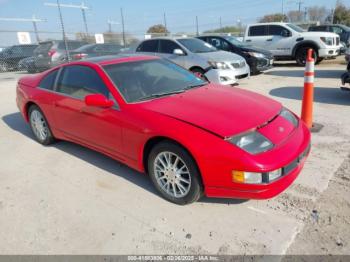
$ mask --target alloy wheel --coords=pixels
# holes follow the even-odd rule
[[[35,135],[40,141],[44,141],[47,138],[48,134],[48,128],[45,120],[42,114],[37,110],[33,110],[30,115],[30,122]]]
[[[164,192],[169,195],[176,198],[181,198],[187,195],[190,190],[191,184],[191,176],[188,168],[184,161],[180,157],[174,153],[170,152],[160,152],[156,157],[154,163],[154,172],[156,180],[159,185]]]

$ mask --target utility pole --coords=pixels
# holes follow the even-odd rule
[[[86,15],[86,10],[90,9],[83,2],[79,5],[67,4],[48,3],[44,3],[44,5],[48,6],[57,7],[60,9],[61,7],[70,8],[74,8],[81,9],[84,26],[86,34],[87,35],[89,34]],[[58,6],[59,4],[59,8]]]
[[[198,16],[196,16],[196,35],[199,36],[199,27],[198,20]]]
[[[65,50],[68,62],[72,61],[71,60],[70,55],[68,50],[67,37],[66,37],[64,25],[63,18],[61,10],[61,6],[59,0],[57,0],[57,6],[59,14],[59,16],[61,24],[62,34],[65,46]]]
[[[282,18],[283,16],[282,20],[284,17],[284,0],[282,0]]]
[[[118,25],[121,23],[108,19],[107,22],[110,34],[112,31],[112,25]]]
[[[220,28],[220,32],[222,32],[222,17],[220,16],[219,22]]]
[[[121,7],[120,10],[121,14],[122,28],[123,44],[124,48],[126,47],[125,32],[124,17],[123,13],[123,9]]]
[[[165,34],[167,37],[167,30],[168,32],[167,27],[167,23],[166,14],[164,11],[164,16],[163,16],[165,31],[166,31]]]
[[[36,38],[37,43],[41,42],[40,41],[39,34],[37,26],[38,21],[39,22],[45,22],[48,20],[44,19],[40,19],[35,17],[35,15],[33,15],[32,18],[0,18],[0,21],[4,21],[21,22],[31,22],[33,25],[34,31]]]

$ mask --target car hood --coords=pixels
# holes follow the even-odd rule
[[[224,51],[217,51],[213,52],[201,53],[196,53],[196,55],[198,55],[205,58],[205,59],[217,62],[230,62],[240,60],[244,60],[244,58],[236,54]]]
[[[240,47],[241,51],[246,52],[253,52],[260,53],[268,57],[273,57],[273,54],[271,52],[264,49],[252,46],[242,46],[244,47]]]
[[[325,37],[338,37],[340,36],[334,33],[328,32],[308,32],[306,31],[298,34],[301,36],[306,37],[322,37],[320,36]]]
[[[233,87],[210,84],[203,87],[192,89],[180,94],[165,97],[141,103],[140,105],[146,110],[150,110],[193,125],[221,137],[227,137],[244,132],[262,125],[274,118],[280,111],[282,107],[280,103],[259,94]]]

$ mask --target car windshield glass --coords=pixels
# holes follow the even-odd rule
[[[287,24],[287,26],[295,31],[296,31],[300,33],[306,31],[304,29],[296,25],[292,24]]]
[[[217,49],[211,45],[201,40],[197,39],[190,38],[188,39],[177,39],[177,41],[181,43],[184,46],[190,51],[194,53],[204,53],[213,52],[217,51]]]
[[[158,97],[184,92],[189,89],[205,85],[207,82],[195,76],[195,75],[181,67],[169,61],[158,59],[148,60],[107,65],[103,67],[105,71],[111,79],[126,101],[130,103],[140,101],[147,100]]]
[[[240,47],[248,46],[246,44],[241,41],[237,40],[237,38],[230,36],[225,36],[224,38],[235,46]]]

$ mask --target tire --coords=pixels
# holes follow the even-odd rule
[[[298,49],[296,53],[296,63],[300,66],[305,66],[306,62],[307,52],[309,48],[313,49],[313,54],[315,62],[316,61],[318,61],[318,55],[317,50],[311,47],[302,47]]]
[[[34,105],[31,105],[28,111],[28,117],[31,129],[36,139],[40,144],[44,145],[48,145],[54,143],[56,140],[52,134],[48,122],[43,113],[38,106]]]
[[[198,169],[194,160],[190,154],[180,146],[174,143],[165,141],[167,142],[161,142],[153,147],[148,157],[148,172],[154,185],[160,194],[167,200],[176,204],[183,205],[195,202],[203,195],[203,187]],[[174,165],[168,165],[169,162]]]
[[[208,81],[207,77],[205,75],[205,71],[203,69],[199,68],[192,68],[190,71],[198,77],[206,81]]]

